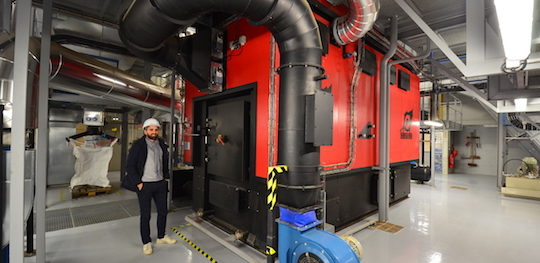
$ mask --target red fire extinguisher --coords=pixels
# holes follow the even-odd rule
[[[449,168],[455,168],[455,158],[458,154],[458,151],[453,147],[451,147],[449,158]]]

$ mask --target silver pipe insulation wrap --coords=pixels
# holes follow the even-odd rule
[[[371,30],[377,18],[380,7],[379,0],[348,0],[349,11],[347,15],[337,18],[333,22],[333,34],[336,41],[339,45],[346,45],[354,42],[363,37],[367,32]]]

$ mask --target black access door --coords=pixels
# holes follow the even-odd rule
[[[247,178],[249,155],[248,157],[249,143],[249,103],[242,100],[237,100],[214,105],[208,107],[208,122],[209,130],[208,134],[207,155],[208,159],[207,170],[208,174],[223,178],[229,181],[240,183],[245,182]]]
[[[244,193],[248,187],[249,173],[249,133],[250,129],[249,116],[250,107],[249,102],[241,99],[230,101],[222,102],[208,106],[207,123],[208,132],[207,137],[207,173],[209,177],[209,202],[213,205],[231,211],[238,212],[242,207]]]

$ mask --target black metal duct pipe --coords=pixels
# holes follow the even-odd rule
[[[200,15],[213,12],[221,12],[240,15],[249,19],[254,24],[267,26],[277,41],[280,51],[281,64],[278,70],[280,75],[279,142],[278,163],[289,166],[288,175],[280,180],[280,203],[295,209],[303,209],[317,204],[319,199],[320,185],[320,177],[319,173],[320,157],[319,148],[310,143],[305,143],[306,95],[313,95],[321,84],[317,77],[324,73],[321,66],[322,46],[317,23],[306,0],[236,0],[224,1],[202,0],[185,1],[167,0],[154,0],[152,1],[135,1],[126,12],[120,24],[120,36],[132,53],[156,60],[163,60],[170,64],[175,64],[182,60],[182,56],[163,56],[163,54],[176,54],[182,44],[174,37],[180,28],[191,25]]]

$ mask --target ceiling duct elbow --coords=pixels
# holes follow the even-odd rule
[[[371,30],[376,20],[380,6],[379,0],[348,0],[349,11],[347,15],[337,18],[333,22],[333,34],[337,43],[341,45],[352,43],[363,37],[367,32]]]

